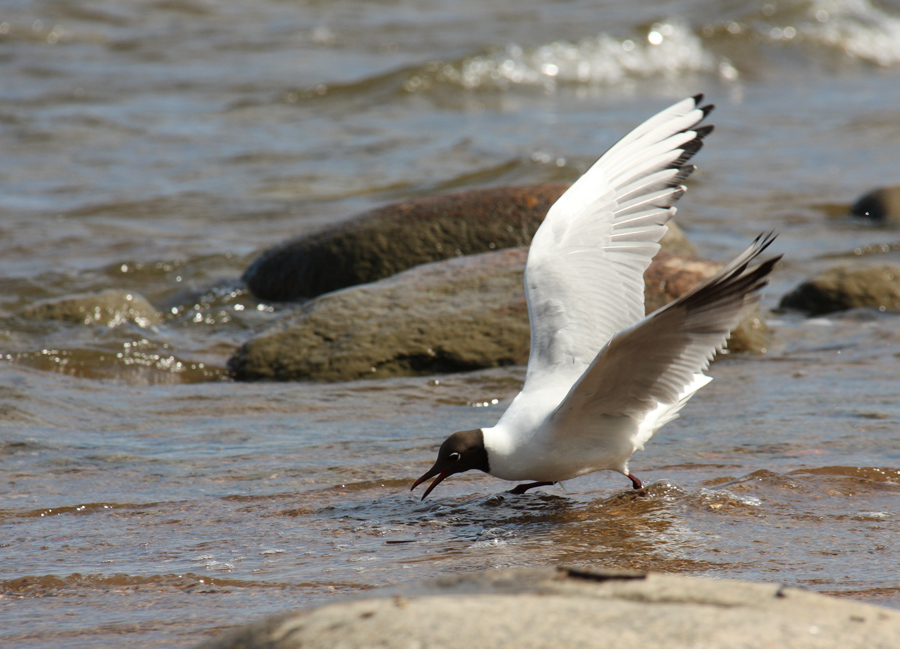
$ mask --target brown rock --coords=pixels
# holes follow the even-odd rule
[[[273,379],[282,380],[307,379],[333,381],[375,377],[460,371],[527,362],[529,346],[529,325],[521,280],[528,249],[519,248],[447,260],[420,266],[377,282],[330,293],[308,303],[260,335],[244,344],[227,363],[237,380]]]
[[[283,243],[264,252],[248,267],[242,278],[256,297],[266,300],[282,301],[313,297],[349,286],[376,281],[420,264],[493,250],[528,245],[550,207],[569,186],[564,184],[534,184],[469,190],[405,201],[378,208],[316,233]],[[669,251],[693,255],[693,248],[673,223],[662,243]]]
[[[817,315],[855,308],[865,307],[883,310],[900,310],[900,267],[889,265],[875,265],[873,266],[852,267],[844,266],[831,269],[805,282],[783,297],[780,304],[782,308],[793,309],[807,312],[812,315]]]

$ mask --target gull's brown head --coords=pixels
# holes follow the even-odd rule
[[[448,437],[440,447],[437,459],[431,469],[415,481],[411,488],[411,491],[430,478],[438,476],[428,487],[422,497],[422,501],[441,482],[450,475],[473,469],[489,472],[489,466],[487,452],[484,445],[483,431],[480,429],[457,432]]]

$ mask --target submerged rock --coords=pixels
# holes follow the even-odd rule
[[[851,208],[851,214],[858,217],[868,219],[881,224],[900,225],[900,185],[873,189],[859,198]]]
[[[76,295],[40,302],[21,310],[20,315],[29,318],[55,320],[87,324],[98,324],[109,327],[114,327],[131,321],[143,327],[162,323],[162,316],[142,295],[129,291],[112,289],[102,292]]]
[[[276,246],[264,252],[247,268],[242,278],[254,295],[263,300],[283,301],[313,297],[349,286],[376,281],[420,264],[493,250],[528,245],[550,207],[567,188],[567,184],[533,184],[468,190],[405,201],[378,208],[326,229]],[[667,251],[693,255],[693,248],[673,223],[662,243]]]
[[[523,247],[425,264],[380,281],[327,294],[307,303],[243,345],[228,362],[229,369],[237,380],[312,380],[333,381],[471,370],[528,362],[530,331],[522,278],[528,249]],[[646,304],[653,309],[668,303],[717,271],[722,264],[702,260],[660,253],[647,271]],[[767,331],[757,311],[744,319],[729,345],[732,351],[763,351]]]
[[[772,647],[783,649],[844,649],[848,647],[886,648],[895,646],[900,633],[900,611],[776,585],[665,574],[546,568],[492,571],[444,577],[416,585],[386,590],[378,595],[281,614],[204,643],[197,649],[328,649],[360,647],[470,649],[577,647],[620,649],[624,647],[665,647],[669,649]]]
[[[880,310],[900,310],[900,267],[889,265],[875,265],[873,266],[852,267],[844,266],[831,269],[803,283],[781,299],[780,307],[804,311],[812,315],[818,315],[856,308],[876,308]]]

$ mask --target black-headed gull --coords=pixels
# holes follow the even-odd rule
[[[729,265],[681,297],[645,318],[643,276],[675,211],[673,204],[686,190],[681,184],[695,168],[687,164],[713,126],[697,127],[714,106],[700,106],[702,94],[677,103],[643,123],[605,153],[551,208],[531,242],[524,278],[531,329],[531,348],[524,386],[494,427],[457,432],[444,441],[432,468],[412,484],[412,488],[435,476],[423,499],[447,476],[475,468],[509,481],[534,481],[512,489],[514,494],[600,470],[616,470],[629,478],[636,490],[642,482],[629,471],[628,461],[663,425],[674,419],[691,396],[711,380],[704,372],[739,321],[744,307],[755,300],[780,256],[750,266],[775,237],[762,234]]]

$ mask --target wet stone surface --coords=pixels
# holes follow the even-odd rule
[[[198,649],[325,649],[376,646],[388,649],[408,647],[466,649],[474,646],[495,649],[513,646],[522,648],[579,647],[665,646],[675,648],[769,646],[790,649],[843,649],[849,646],[889,649],[900,634],[900,612],[874,606],[839,600],[774,584],[766,585],[737,581],[700,579],[681,576],[563,568],[484,572],[448,577],[403,588],[392,588],[394,592],[277,616],[201,645]]]

